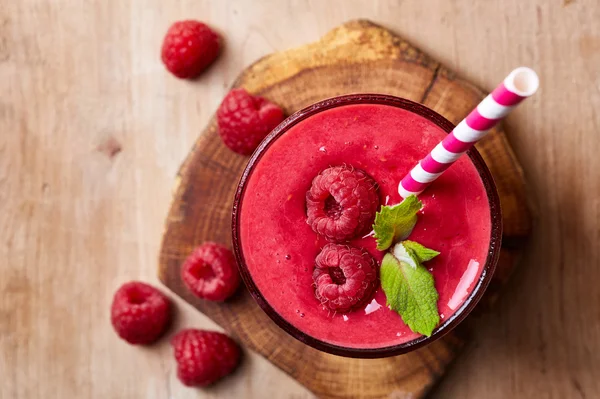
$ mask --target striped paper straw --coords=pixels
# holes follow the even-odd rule
[[[539,79],[537,75],[532,69],[525,67],[519,67],[511,72],[497,88],[489,95],[437,145],[434,149],[411,170],[401,181],[398,188],[399,194],[404,198],[412,194],[417,195],[426,189],[428,185],[436,179],[462,155],[481,139],[520,102],[537,91],[539,84]]]

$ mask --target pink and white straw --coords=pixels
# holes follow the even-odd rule
[[[430,183],[436,179],[462,155],[481,139],[520,102],[535,93],[539,86],[539,79],[537,75],[531,68],[521,67],[512,71],[496,89],[489,95],[462,121],[423,159],[401,180],[398,189],[400,195],[404,198],[412,194],[417,195],[424,191]]]

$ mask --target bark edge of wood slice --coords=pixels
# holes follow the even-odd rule
[[[330,355],[316,350],[296,340],[277,327],[257,305],[246,290],[242,289],[231,299],[224,303],[213,303],[197,299],[187,291],[180,278],[179,267],[186,257],[197,246],[208,239],[231,245],[231,207],[238,180],[248,159],[231,152],[221,143],[213,117],[194,145],[179,171],[176,181],[173,201],[166,222],[159,258],[159,278],[169,288],[221,326],[244,346],[258,352],[321,398],[410,398],[423,398],[443,375],[464,344],[469,327],[468,319],[456,330],[428,346],[405,355],[382,359],[352,359]],[[484,98],[484,93],[391,31],[366,20],[354,20],[335,28],[315,43],[266,56],[244,70],[233,85],[267,98],[282,106],[288,115],[319,100],[337,95],[364,92],[390,94],[423,103],[456,124]],[[476,146],[493,173],[501,200],[504,228],[502,253],[494,278],[484,298],[477,308],[477,313],[484,313],[497,297],[500,289],[505,285],[518,260],[521,249],[531,230],[531,217],[527,205],[523,173],[505,137],[501,125]]]

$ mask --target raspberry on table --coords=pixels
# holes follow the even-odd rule
[[[231,373],[239,363],[240,355],[240,348],[231,338],[219,332],[191,329],[185,329],[173,337],[171,344],[174,349],[174,356],[177,363],[177,374],[180,381],[187,386],[206,386],[211,384]]]
[[[283,110],[277,105],[261,97],[250,95],[244,88],[232,89],[226,96],[217,111],[217,119],[220,135],[225,145],[234,152],[244,155],[250,155],[267,135],[273,129],[284,120]]]
[[[230,250],[219,244],[212,242],[205,242],[191,253],[183,264],[181,270],[181,276],[184,283],[191,292],[198,297],[209,300],[218,301],[222,301],[233,295],[240,283],[240,277],[236,266],[236,262],[234,256]]]
[[[161,53],[162,60],[168,70],[174,75],[180,78],[195,78],[212,63],[217,57],[220,51],[221,44],[218,34],[205,24],[194,20],[185,20],[176,22],[169,28],[163,42]]]
[[[306,195],[307,217],[307,222],[315,232],[325,237],[329,240],[338,242],[350,240],[370,229],[379,206],[379,197],[376,182],[364,171],[344,165],[327,168],[315,177],[309,190]]]
[[[313,272],[313,280],[316,286],[315,295],[322,304],[331,310],[341,312],[347,311],[359,306],[370,298],[375,290],[377,279],[377,262],[369,253],[361,249],[347,245],[330,243],[325,245],[315,260],[315,268]]]
[[[134,281],[122,285],[117,291],[114,296],[111,308],[111,321],[115,330],[120,337],[129,343],[146,345],[154,342],[164,333],[168,326],[170,319],[170,307],[168,298],[156,288],[144,283]]]

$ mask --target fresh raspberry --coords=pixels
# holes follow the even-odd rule
[[[211,384],[231,373],[239,363],[240,355],[240,350],[238,346],[232,339],[225,335],[217,332],[193,329],[188,329],[180,332],[172,338],[171,344],[174,349],[174,355],[178,366],[177,373],[179,379],[185,386],[206,386]]]
[[[170,320],[170,308],[168,298],[155,288],[147,284],[134,281],[122,285],[117,291],[114,296],[111,308],[111,321],[114,328],[118,335],[123,339],[132,344],[149,344],[155,341],[163,334],[167,327]]]
[[[218,55],[220,50],[220,40],[218,35],[205,24],[194,20],[186,20],[174,23],[168,30],[163,42],[161,56],[163,62],[168,70],[176,76],[180,78],[195,78],[214,61]]]
[[[311,186],[306,196],[308,223],[314,231],[332,241],[347,241],[370,229],[379,205],[379,197],[375,181],[364,171],[343,165],[327,168],[314,178]]]
[[[375,259],[367,252],[352,246],[330,243],[325,246],[315,259],[315,268],[313,274],[313,279],[316,286],[315,295],[322,304],[335,311],[344,312],[365,302],[372,294],[376,286],[377,275]]]
[[[347,245],[337,244],[326,244],[316,258],[315,263],[315,269],[313,273],[313,280],[316,286],[315,295],[319,301],[330,309],[339,312],[344,312],[356,307],[368,300],[375,290],[377,278],[376,261],[369,253],[361,249]]]
[[[195,295],[201,298],[216,301],[223,301],[232,295],[236,290],[240,283],[240,278],[237,270],[235,258],[230,250],[219,244],[212,242],[206,242],[195,249],[182,265],[181,274],[183,281],[189,290]]]
[[[225,145],[233,151],[243,155],[250,155],[271,130],[275,128],[284,118],[283,110],[275,104],[261,97],[251,95],[243,88],[231,90],[224,99],[217,112],[217,116],[219,131],[221,137]]]

